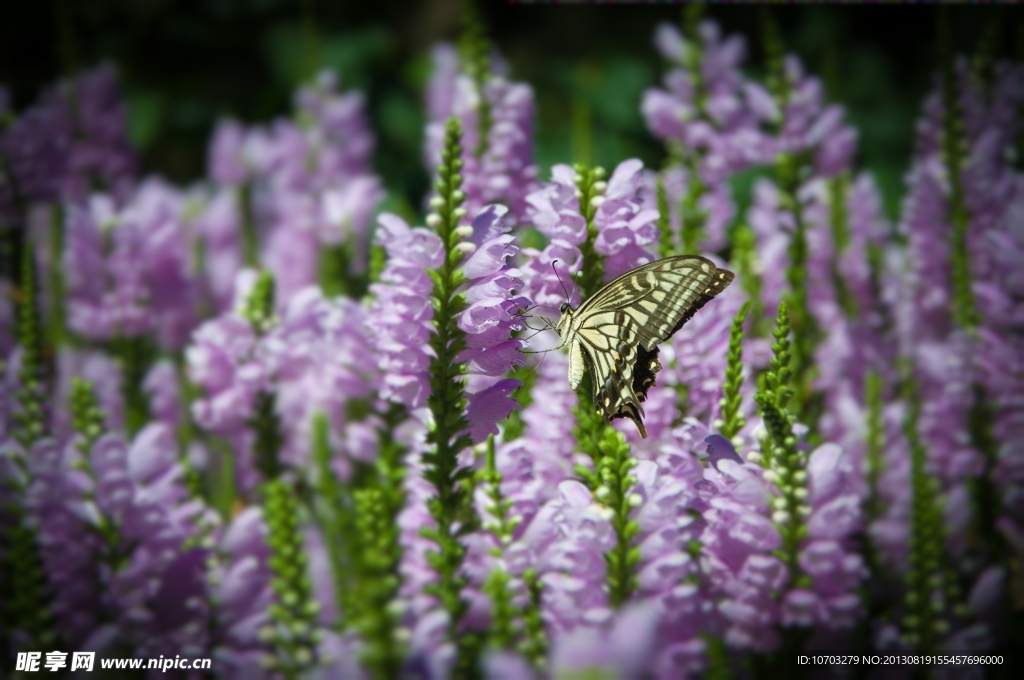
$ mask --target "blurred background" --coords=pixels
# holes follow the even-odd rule
[[[16,111],[31,103],[41,88],[62,75],[107,58],[117,64],[130,115],[130,138],[141,154],[143,170],[186,184],[204,176],[207,142],[217,119],[228,116],[255,123],[288,114],[294,88],[324,66],[338,70],[343,88],[363,89],[377,137],[376,167],[389,191],[388,209],[417,206],[427,189],[428,175],[424,168],[422,91],[429,73],[429,49],[436,41],[456,39],[460,26],[460,0],[390,0],[380,3],[316,0],[43,0],[7,4],[0,12],[0,80],[11,90]],[[640,94],[659,79],[666,68],[650,42],[656,23],[680,21],[679,4],[559,4],[481,0],[480,7],[491,38],[509,63],[512,78],[534,86],[538,110],[536,142],[542,177],[555,162],[584,161],[611,166],[632,155],[657,168],[665,159],[664,147],[646,131],[639,110]],[[809,70],[823,76],[831,98],[846,104],[852,124],[861,132],[859,164],[874,171],[892,216],[902,195],[902,178],[912,149],[914,122],[936,66],[936,5],[818,5],[772,6],[789,50],[801,56]],[[948,6],[956,50],[973,53],[987,40],[997,53],[1024,58],[1024,7],[1014,4]],[[762,57],[763,6],[713,4],[705,12],[726,30],[745,36],[750,74],[757,76]],[[737,188],[742,209],[745,180]]]

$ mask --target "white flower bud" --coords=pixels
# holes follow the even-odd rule
[[[445,204],[444,200],[440,197],[436,196],[431,198],[429,202],[429,206],[436,211],[441,209]]]
[[[432,229],[437,230],[441,226],[442,222],[440,215],[436,213],[432,213],[427,216],[426,221],[427,226],[431,227]]]
[[[463,224],[455,228],[455,232],[461,239],[466,239],[472,236],[474,231],[472,226]]]
[[[594,191],[597,193],[604,193],[607,189],[607,182],[603,181],[597,181],[593,186]]]
[[[590,204],[594,207],[599,208],[606,200],[604,196],[595,196],[591,198]]]
[[[772,521],[776,524],[780,525],[788,523],[790,517],[788,512],[782,511],[780,510],[772,513]]]
[[[628,500],[629,506],[633,508],[639,508],[643,503],[643,498],[640,494],[634,493],[629,495]]]
[[[460,220],[467,215],[467,211],[465,207],[460,207],[455,209],[452,213],[456,220]],[[461,194],[463,192],[457,192]]]
[[[469,242],[459,242],[455,247],[455,249],[464,255],[468,255],[473,253],[476,249],[476,247],[473,243]]]

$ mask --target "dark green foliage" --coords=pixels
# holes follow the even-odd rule
[[[779,195],[779,208],[789,213],[793,221],[793,230],[791,234],[786,272],[790,310],[790,319],[794,333],[794,342],[792,359],[797,413],[810,425],[813,421],[805,416],[804,409],[812,399],[814,370],[813,352],[820,339],[820,333],[808,304],[807,264],[809,255],[806,231],[808,227],[803,214],[803,205],[799,196],[801,182],[800,177],[807,159],[781,153],[777,158],[776,173]]]
[[[878,482],[884,466],[883,451],[885,443],[885,426],[883,418],[882,379],[876,371],[872,370],[866,375],[865,398],[867,408],[865,441],[866,445],[865,455],[868,496],[866,503],[866,510],[869,521],[876,519],[881,515],[882,509],[879,504]]]
[[[954,67],[954,57],[949,34],[948,15],[944,12],[939,13],[939,40],[942,75],[941,88],[943,111],[942,155],[950,185],[949,200],[949,214],[952,225],[951,242],[953,301],[953,317],[958,324],[970,332],[974,331],[980,320],[976,309],[971,280],[970,258],[966,241],[970,218],[967,207],[962,173],[968,157],[967,141],[960,98],[961,93]]]
[[[122,375],[121,389],[124,408],[124,424],[126,433],[130,439],[150,420],[149,398],[143,387],[145,377],[156,356],[156,351],[151,339],[146,336],[123,336],[111,341],[110,350],[118,360]]]
[[[904,643],[918,653],[926,654],[938,650],[941,638],[950,630],[949,609],[960,600],[959,586],[946,561],[944,547],[945,534],[942,515],[943,505],[940,501],[940,486],[938,480],[926,471],[926,448],[920,437],[918,426],[921,404],[916,385],[912,383],[907,386],[907,398],[909,409],[904,422],[904,434],[910,446],[911,478],[910,559],[906,577],[905,614],[902,621]]]
[[[43,361],[42,336],[37,307],[35,260],[31,243],[22,243],[20,269],[20,295],[16,302],[17,324],[15,330],[17,340],[22,349],[13,417],[13,441],[7,453],[24,476],[9,474],[0,479],[0,494],[3,544],[0,549],[0,631],[19,643],[21,648],[11,651],[48,649],[57,642],[51,610],[49,588],[40,553],[36,528],[28,517],[25,505],[30,482],[28,460],[34,444],[47,435],[45,396],[47,392]]]
[[[7,504],[4,513],[6,525],[3,532],[3,576],[0,585],[4,597],[0,609],[0,630],[16,639],[21,639],[21,650],[49,650],[58,647],[58,638],[54,630],[55,621],[50,608],[49,586],[40,555],[37,535],[22,509],[12,504]]]
[[[356,533],[360,536],[362,578],[359,584],[360,588],[357,594],[360,602],[354,627],[362,636],[365,644],[363,660],[378,679],[396,677],[404,655],[404,644],[398,636],[400,610],[396,610],[393,605],[402,582],[399,569],[402,551],[399,541],[398,513],[401,509],[401,486],[396,489],[370,488],[354,491]]]
[[[355,299],[360,299],[366,294],[369,284],[369,279],[366,273],[360,274],[354,273],[352,264],[359,258],[363,258],[364,254],[355,252],[355,246],[352,240],[348,240],[338,245],[322,245],[319,250],[319,264],[318,271],[319,283],[325,297],[331,298],[343,295]]]
[[[491,115],[490,106],[484,95],[486,84],[490,77],[490,54],[492,47],[486,35],[486,31],[477,7],[477,0],[461,0],[463,29],[459,44],[461,55],[462,68],[473,80],[479,97],[480,105],[477,112],[477,144],[472,153],[480,159],[487,147],[488,136],[491,128]]]
[[[106,430],[105,423],[106,414],[101,407],[92,383],[74,376],[71,383],[70,406],[73,427],[78,437],[76,447],[85,457],[89,456],[94,444]]]
[[[64,266],[51,266],[49,270],[50,303],[49,324],[49,343],[52,348],[58,348],[64,343],[67,334],[66,321],[64,274]],[[64,250],[65,211],[62,206],[56,205],[50,207],[50,262],[61,262]]]
[[[747,295],[751,306],[751,320],[750,335],[754,337],[763,337],[768,333],[761,293],[762,285],[761,278],[758,273],[759,267],[756,238],[752,229],[747,224],[739,224],[733,231],[730,262],[735,270],[739,284]]]
[[[259,257],[260,245],[258,235],[258,230],[252,197],[253,189],[251,182],[247,181],[238,188],[237,193],[238,209],[241,216],[241,236],[244,264],[248,267],[257,269],[260,265]]]
[[[670,213],[667,196],[663,181],[661,175],[659,174],[656,185],[656,196],[659,214],[658,224],[659,236],[658,252],[661,258],[669,257],[675,254],[675,248],[671,226]]]
[[[398,636],[400,612],[392,606],[402,582],[398,569],[402,554],[397,516],[404,505],[405,496],[402,484],[406,471],[401,462],[402,448],[393,438],[393,428],[399,418],[404,416],[404,409],[396,405],[385,417],[386,425],[381,434],[381,451],[372,468],[358,463],[349,482],[342,485],[331,468],[327,418],[320,413],[313,421],[313,456],[317,471],[314,489],[321,502],[316,518],[325,537],[342,627],[358,633],[363,640],[362,659],[375,679],[396,678],[404,656],[404,643]]]
[[[273,392],[261,391],[256,395],[252,417],[247,422],[248,427],[252,430],[255,435],[253,450],[256,468],[264,479],[269,480],[278,477],[283,469],[279,456],[284,441],[284,437],[279,419],[275,409],[276,398]]]
[[[298,499],[291,485],[282,479],[274,479],[263,484],[261,488],[265,521],[268,529],[267,541],[270,551],[269,565],[272,573],[271,586],[274,593],[274,600],[269,609],[270,623],[261,635],[274,649],[272,666],[290,680],[302,677],[317,663],[316,649],[322,634],[317,628],[317,617],[319,606],[315,599],[308,571],[308,562],[299,521]]]
[[[597,236],[597,231],[593,220],[598,209],[593,200],[602,195],[606,185],[604,181],[605,171],[602,167],[589,168],[578,163],[574,168],[576,172],[576,184],[578,192],[579,210],[586,220],[588,231],[587,239],[580,247],[585,265],[577,281],[581,299],[585,299],[599,290],[604,285],[604,258],[593,249]]]
[[[466,308],[465,295],[458,290],[466,278],[458,266],[463,254],[457,247],[461,239],[456,229],[465,215],[465,195],[461,190],[461,124],[453,117],[447,124],[444,148],[436,182],[437,197],[431,201],[436,212],[428,221],[436,230],[444,246],[445,259],[440,268],[429,272],[434,283],[432,296],[434,331],[429,342],[434,354],[429,367],[432,391],[427,403],[434,418],[434,426],[427,438],[433,449],[423,454],[424,478],[433,485],[437,493],[427,501],[428,509],[437,526],[422,529],[422,534],[437,544],[438,551],[428,553],[428,561],[438,575],[438,582],[428,587],[428,593],[437,597],[449,618],[449,637],[458,647],[455,673],[474,677],[478,673],[477,660],[482,640],[459,629],[468,607],[462,593],[469,580],[461,571],[467,550],[461,539],[476,529],[479,521],[473,510],[470,488],[472,469],[458,465],[457,454],[471,444],[466,429],[465,365],[453,360],[466,346],[465,333],[457,327],[458,315]]]
[[[625,603],[636,589],[636,567],[640,559],[639,550],[631,543],[639,532],[638,524],[630,519],[632,496],[630,492],[636,480],[629,473],[636,463],[622,434],[609,425],[592,405],[592,377],[588,370],[577,390],[579,402],[573,409],[577,421],[573,433],[581,451],[590,457],[594,465],[593,472],[578,464],[574,470],[594,494],[595,500],[607,507],[612,513],[610,521],[616,533],[617,545],[604,555],[608,569],[609,599],[611,606],[617,607]],[[587,222],[588,238],[580,247],[585,265],[579,284],[582,299],[595,293],[603,284],[604,275],[603,258],[593,250],[597,232],[593,219],[597,211],[593,199],[604,191],[605,185],[601,180],[605,173],[602,168],[589,169],[577,164],[575,168],[580,209]]]
[[[257,335],[262,335],[269,331],[277,322],[274,312],[275,292],[275,282],[272,274],[267,271],[261,271],[258,276],[249,294],[246,298],[240,315],[249,322]]]
[[[831,264],[831,278],[836,297],[847,318],[856,319],[860,312],[857,307],[857,301],[850,290],[845,278],[839,268],[839,259],[846,250],[849,244],[849,216],[847,205],[850,181],[848,173],[843,173],[828,180],[830,223],[834,247],[833,260]]]
[[[787,409],[794,394],[789,318],[784,301],[779,307],[774,334],[773,355],[769,368],[762,376],[755,399],[761,411],[768,434],[762,442],[762,464],[767,470],[765,477],[777,486],[779,493],[772,501],[773,517],[783,542],[776,555],[785,563],[789,571],[789,587],[803,587],[806,576],[802,575],[798,560],[800,544],[807,534],[806,519],[809,509],[805,504],[807,480],[807,455],[797,448],[797,439],[792,430],[797,418]]]
[[[279,457],[284,441],[284,437],[276,408],[276,396],[272,391],[262,390],[256,396],[253,406],[253,412],[246,424],[254,433],[253,453],[255,458],[255,466],[265,481],[277,478],[283,470]],[[261,271],[244,303],[240,315],[249,322],[257,336],[267,333],[278,321],[274,313],[275,283],[273,275],[266,271]]]
[[[720,422],[716,423],[718,431],[728,439],[733,440],[745,425],[746,421],[741,409],[742,401],[743,368],[742,359],[743,324],[751,307],[751,302],[747,301],[734,319],[730,329],[730,336],[729,345],[723,390],[723,396],[720,402],[721,410]]]
[[[38,308],[36,265],[32,245],[26,242],[22,247],[20,268],[21,278],[19,296],[16,302],[17,323],[15,331],[18,343],[22,349],[20,368],[18,374],[18,388],[15,395],[17,407],[13,416],[14,425],[13,432],[15,440],[19,442],[27,455],[34,443],[48,433],[46,399],[48,378],[45,370],[43,337]]]

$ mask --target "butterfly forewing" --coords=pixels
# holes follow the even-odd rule
[[[631,270],[606,285],[574,311],[568,310],[572,317],[560,325],[562,340],[570,349],[570,385],[575,390],[582,377],[582,363],[586,363],[592,374],[594,404],[607,421],[626,416],[635,422],[642,437],[646,437],[642,405],[661,368],[657,345],[668,339],[704,305],[728,286],[734,275],[730,272],[718,269],[710,260],[697,256],[679,256],[664,259]]]

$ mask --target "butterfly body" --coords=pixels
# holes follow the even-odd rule
[[[628,417],[635,422],[642,437],[646,438],[642,405],[661,368],[658,345],[667,340],[704,305],[727,287],[734,277],[732,272],[720,270],[708,259],[697,256],[676,256],[643,265],[624,274],[603,287],[574,310],[567,304],[563,304],[556,328],[564,346],[569,348],[569,384],[574,391],[580,385],[585,366],[592,376],[594,406],[608,422],[616,418]]]

